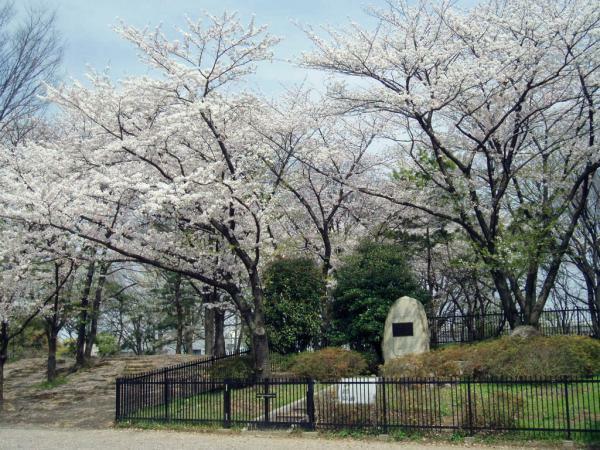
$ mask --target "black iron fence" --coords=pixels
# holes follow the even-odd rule
[[[218,357],[203,358],[178,364],[143,372],[127,375],[121,378],[123,380],[134,380],[152,382],[161,382],[166,379],[175,380],[200,381],[218,377],[231,376],[225,372],[229,371],[233,368],[226,366],[228,362],[240,357],[247,357],[250,351],[242,351],[233,353]]]
[[[450,314],[428,317],[432,346],[451,343],[473,342],[509,334],[510,328],[503,313],[469,314]],[[573,308],[571,309],[556,309],[543,311],[539,321],[539,328],[543,335],[581,335],[598,337],[598,327],[594,326],[594,322],[591,312],[587,309]]]
[[[116,379],[117,411],[117,420],[120,415],[145,414],[157,415],[160,410],[167,414],[173,403],[183,398],[189,398],[198,395],[222,390],[222,385],[216,379],[237,375],[231,371],[236,369],[231,363],[242,358],[249,358],[249,351],[241,351],[218,357],[204,358],[143,372],[123,376]]]
[[[600,378],[551,380],[531,379],[479,380],[357,378],[316,382],[312,380],[287,379],[245,380],[212,379],[198,380],[172,379],[167,376],[161,380],[134,378],[118,378],[116,386],[116,421],[145,421],[203,423],[229,427],[233,425],[252,427],[300,427],[308,429],[339,429],[354,428],[371,429],[386,433],[391,431],[420,429],[462,431],[471,434],[484,431],[557,433],[570,438],[576,435],[583,435],[594,440],[600,438]]]

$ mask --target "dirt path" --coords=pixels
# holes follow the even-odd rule
[[[115,400],[115,378],[129,371],[146,370],[180,362],[193,357],[179,356],[160,355],[143,357],[118,357],[95,360],[90,368],[66,376],[67,383],[50,389],[41,389],[38,384],[45,380],[45,360],[41,358],[25,359],[6,366],[5,403],[4,409],[0,414],[0,425],[9,424],[32,424],[59,427],[96,428],[110,427],[114,418]],[[74,364],[72,360],[64,359],[59,361],[58,368],[63,374]]]
[[[442,444],[390,443],[374,441],[342,440],[330,440],[319,437],[311,438],[286,435],[245,433],[239,434],[199,433],[188,432],[121,430],[80,430],[76,429],[64,430],[50,429],[0,428],[0,449],[33,449],[37,450],[54,449],[75,449],[79,450],[118,449],[170,450],[175,449],[209,449],[213,450],[230,449],[259,450],[270,449],[279,450],[388,450],[401,448],[405,450],[454,450],[465,447],[458,445]],[[520,447],[484,446],[473,445],[467,448],[474,450],[515,450]],[[536,448],[529,445],[528,450]]]

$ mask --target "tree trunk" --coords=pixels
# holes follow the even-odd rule
[[[253,311],[246,311],[247,322],[251,333],[252,349],[255,376],[259,379],[268,378],[270,374],[269,349],[268,338],[265,327],[265,323],[263,297],[263,292],[260,283],[257,270],[254,270],[251,274],[250,280],[252,285],[252,290],[254,307]]]
[[[225,311],[215,307],[214,312],[214,356],[218,357],[226,354],[224,333]]]
[[[328,282],[332,269],[331,259],[332,253],[332,247],[327,224],[325,229],[321,231],[321,234],[324,245],[323,263],[321,268],[323,279],[325,283],[325,291],[323,294],[321,304],[321,329],[320,331],[321,337],[319,341],[321,348],[327,347],[329,344],[330,338],[329,334],[332,328],[331,324],[332,322],[333,286]]]
[[[59,287],[59,272],[60,266],[56,263],[54,266],[55,283],[57,291],[55,292],[54,299],[50,316],[46,316],[44,322],[48,346],[47,363],[47,381],[52,382],[56,377],[56,360],[57,338],[59,332],[62,327],[60,315],[61,309]]]
[[[4,402],[4,397],[3,393],[4,385],[4,366],[7,359],[7,356],[2,354],[1,356],[0,354],[0,412],[2,411]]]
[[[174,301],[176,312],[176,354],[181,354],[182,352],[184,328],[185,324],[185,320],[183,311],[183,307],[181,303],[181,274],[176,274],[174,282]]]
[[[496,270],[492,270],[491,273],[493,281],[501,301],[503,310],[507,321],[508,321],[511,329],[514,329],[521,324],[521,319],[516,306],[514,298],[507,283],[506,278],[502,272]]]
[[[86,332],[88,321],[89,295],[91,290],[95,269],[95,260],[89,263],[81,299],[78,325],[77,329],[76,356],[76,362],[75,367],[78,368],[82,367],[86,361],[85,352],[86,336]]]
[[[8,358],[8,347],[9,343],[8,326],[8,322],[2,322],[0,329],[0,411],[2,410],[4,402],[4,366]]]
[[[88,361],[91,357],[92,350],[96,339],[98,324],[104,289],[107,279],[107,274],[110,266],[110,262],[103,262],[100,266],[98,281],[95,291],[94,300],[92,304],[90,315],[90,327],[89,332],[86,338],[85,353],[85,357]]]
[[[124,300],[120,298],[118,298],[119,311],[119,325],[118,344],[118,348],[122,348],[124,341]]]
[[[51,382],[57,377],[56,362],[57,338],[58,333],[54,327],[50,327],[47,331],[48,348],[47,367],[47,381]]]
[[[193,353],[193,349],[194,333],[193,327],[187,325],[184,329],[183,339],[184,351],[187,354],[191,354]]]
[[[210,356],[214,354],[215,330],[215,319],[214,308],[205,307],[204,324],[204,328],[205,354]]]
[[[589,303],[589,307],[593,312],[593,329],[594,337],[600,338],[600,283],[596,284],[592,297]]]
[[[134,353],[139,356],[143,354],[143,343],[142,338],[143,340],[142,331],[142,317],[138,315],[136,323],[134,323],[134,344],[135,348]]]
[[[580,271],[584,274],[584,278],[586,283],[587,299],[587,305],[591,315],[592,331],[592,335],[598,339],[600,336],[600,283],[594,283],[595,280],[580,269]],[[600,279],[599,275],[598,279]]]
[[[263,325],[252,332],[252,352],[255,374],[258,379],[263,379],[269,377],[270,373],[269,356],[269,349],[267,336]]]
[[[242,345],[244,331],[243,322],[244,321],[240,320],[240,324],[239,333],[237,337],[237,339],[235,347],[235,353],[239,353],[241,349],[241,343]]]

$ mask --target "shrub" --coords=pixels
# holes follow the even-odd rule
[[[331,342],[337,345],[349,344],[351,349],[376,355],[380,364],[382,360],[381,342],[383,337],[385,321],[391,306],[401,296],[411,296],[423,302],[427,302],[427,293],[422,290],[407,261],[407,250],[400,245],[365,241],[350,255],[343,260],[343,264],[336,273],[337,284],[333,293]]]
[[[277,374],[282,374],[289,373],[291,368],[295,361],[297,354],[282,355],[277,353],[271,353],[270,356],[271,369],[272,373]]]
[[[74,356],[76,352],[76,339],[74,338],[67,338],[62,340],[62,345],[59,349],[61,354],[64,354],[70,356]]]
[[[360,375],[365,373],[367,368],[367,363],[364,357],[360,353],[353,351],[340,348],[330,347],[318,351],[299,354],[296,358],[290,369],[295,376],[320,380],[329,380]]]
[[[321,336],[321,304],[325,291],[325,281],[319,267],[309,258],[278,258],[268,264],[265,271],[265,285],[264,289],[265,303],[265,319],[267,332],[271,349],[282,354],[297,353],[317,344]]]
[[[208,370],[209,377],[221,379],[225,378],[240,379],[244,379],[251,378],[254,374],[252,360],[251,356],[246,355],[229,358],[225,358],[214,363]]]
[[[551,337],[539,337],[528,339],[506,337],[495,341],[488,346],[480,344],[475,347],[472,369],[474,375],[481,373],[485,375],[505,377],[537,377],[542,376],[550,378],[588,376],[600,374],[600,342],[589,337],[575,336],[553,336]]]
[[[116,338],[112,334],[106,333],[101,333],[96,336],[96,344],[98,347],[98,352],[100,356],[108,356],[116,354],[119,350],[119,346]]]
[[[380,374],[385,377],[393,378],[410,377],[438,377],[442,378],[459,377],[465,375],[469,375],[463,370],[464,362],[459,358],[455,360],[448,349],[443,349],[420,355],[409,355],[389,361],[380,367]]]
[[[531,338],[505,337],[475,344],[457,345],[444,348],[420,355],[411,355],[389,361],[379,369],[382,376],[393,377],[458,377],[467,376],[477,378],[503,378],[530,377],[535,378],[587,377],[600,374],[600,342],[591,338],[578,336],[555,336],[549,337],[540,336]]]

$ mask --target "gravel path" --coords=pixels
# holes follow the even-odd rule
[[[80,450],[119,449],[169,450],[176,449],[209,449],[214,450],[226,449],[263,450],[332,450],[336,449],[353,450],[389,449],[418,450],[438,450],[463,448],[462,446],[442,445],[424,445],[412,443],[389,443],[373,441],[343,440],[332,440],[316,437],[296,437],[284,435],[247,433],[237,434],[183,432],[113,429],[94,430],[82,429],[2,428],[0,429],[0,449],[21,449],[34,450],[57,449],[65,450],[74,449]],[[478,449],[515,450],[519,447],[488,446],[482,447],[474,445],[467,448],[474,450]],[[534,447],[525,447],[530,450]]]

